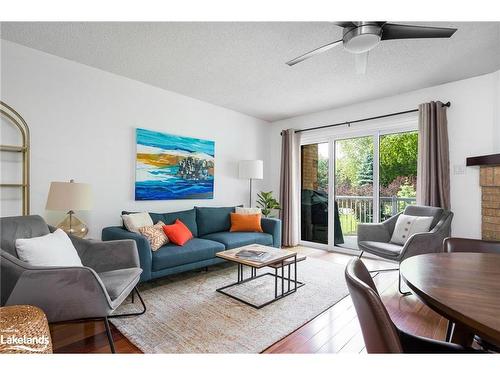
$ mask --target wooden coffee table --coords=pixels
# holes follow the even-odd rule
[[[306,259],[305,256],[298,257],[297,252],[266,246],[257,245],[249,245],[216,253],[217,258],[218,257],[234,263],[238,265],[238,278],[236,282],[217,289],[217,292],[221,293],[257,309],[259,309],[285,297],[297,291],[298,288],[306,284],[297,280],[297,263]],[[269,276],[274,277],[274,298],[258,305],[233,295],[226,291],[228,288],[251,281],[264,276]],[[272,255],[262,261],[256,261],[244,258],[237,257],[236,255],[239,251],[247,249],[254,249],[258,246],[258,250],[266,251]],[[274,273],[270,272],[266,272],[258,275],[257,270],[266,267],[274,268]],[[250,276],[245,279],[244,270],[245,265],[250,268]],[[287,276],[285,276],[285,267],[287,270]],[[290,271],[293,266],[293,275]],[[281,283],[281,288],[278,287]]]

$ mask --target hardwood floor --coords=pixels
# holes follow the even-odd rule
[[[263,353],[366,353],[363,339],[353,305],[349,295],[336,304],[286,337],[266,349]],[[442,340],[445,336],[447,321],[424,305],[413,295],[402,297],[397,290],[397,271],[379,273],[373,278],[391,317],[397,326],[411,333]],[[103,322],[92,322],[64,324],[51,324],[54,353],[110,353]],[[308,256],[340,264],[346,264],[352,256],[338,253],[331,253],[310,248],[300,247],[299,252]],[[117,353],[142,353],[139,349],[135,346],[112,325],[112,331]],[[377,260],[363,259],[369,269],[394,268],[393,264]]]

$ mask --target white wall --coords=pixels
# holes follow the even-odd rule
[[[496,83],[496,108],[493,127],[494,133],[493,139],[494,145],[494,150],[500,150],[500,71],[498,71],[496,75],[497,78]]]
[[[274,168],[279,168],[280,158],[280,130],[290,128],[299,129],[375,116],[417,108],[418,104],[433,100],[450,101],[452,106],[448,110],[448,127],[450,147],[451,181],[451,203],[455,216],[453,226],[453,235],[480,238],[481,214],[480,202],[479,171],[477,167],[466,168],[465,174],[454,175],[453,170],[454,165],[465,165],[466,157],[500,152],[500,70],[494,73],[389,97],[331,110],[319,112],[275,122],[272,125],[270,141],[276,147],[270,148],[269,165],[267,178],[268,188],[277,191],[279,187],[279,175],[268,173]]]
[[[101,227],[120,223],[119,215],[122,209],[165,212],[191,208],[195,205],[232,205],[246,203],[248,198],[248,181],[239,180],[237,174],[238,159],[264,159],[266,152],[262,142],[268,129],[268,123],[236,112],[96,69],[19,45],[1,40],[1,100],[12,106],[24,117],[31,129],[31,213],[44,215],[50,223],[56,224],[63,215],[44,211],[50,181],[66,181],[73,177],[77,181],[91,183],[94,194],[94,210],[79,215],[90,225],[90,237],[99,238]],[[214,200],[134,201],[135,151],[135,127],[140,127],[175,134],[214,140],[216,144],[215,193]]]

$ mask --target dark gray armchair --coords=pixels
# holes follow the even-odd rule
[[[111,350],[115,352],[114,345],[109,326],[108,318],[138,315],[145,312],[146,307],[136,287],[142,272],[135,241],[129,240],[122,240],[105,242],[86,240],[70,236],[84,267],[47,267],[31,266],[18,258],[15,246],[15,239],[42,236],[54,231],[55,228],[48,226],[40,215],[0,218],[0,229],[1,305],[29,304],[41,308],[47,316],[49,322],[55,322],[94,319],[103,319]],[[141,312],[117,315],[111,315],[116,308],[132,293],[132,300],[136,292],[144,309]]]
[[[364,252],[373,254],[385,259],[401,263],[404,259],[421,254],[443,252],[442,248],[444,239],[450,236],[453,213],[438,207],[422,206],[417,206],[411,205],[406,207],[403,213],[407,215],[418,216],[431,216],[434,218],[431,224],[429,232],[421,233],[417,233],[408,238],[404,245],[395,244],[390,242],[396,223],[400,213],[392,217],[381,223],[373,224],[359,224],[357,233],[358,247],[361,250],[360,259]],[[399,293],[406,294],[401,291],[401,278],[399,278]]]

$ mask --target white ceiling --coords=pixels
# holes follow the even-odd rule
[[[458,31],[449,39],[396,40],[383,42],[370,52],[367,72],[364,76],[355,74],[354,56],[339,47],[292,67],[287,66],[285,62],[316,47],[341,38],[342,29],[330,23],[320,22],[277,22],[185,23],[163,22],[130,23],[122,22],[81,23],[40,22],[36,23],[1,23],[1,38],[72,60],[270,121],[400,93],[479,75],[500,69],[500,22],[480,23],[434,22],[410,23],[427,25],[457,27]]]

